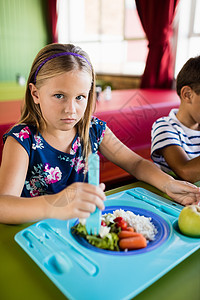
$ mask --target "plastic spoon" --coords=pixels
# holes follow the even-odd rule
[[[98,154],[93,153],[89,155],[88,160],[88,182],[91,184],[98,186],[99,184],[99,170],[100,172],[99,163],[99,158]],[[86,221],[86,227],[88,234],[98,235],[99,233],[100,228],[101,224],[101,212],[96,206],[96,208],[95,212],[90,214]]]

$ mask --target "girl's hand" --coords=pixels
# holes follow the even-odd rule
[[[164,188],[166,193],[174,200],[179,203],[183,205],[185,205],[198,204],[200,201],[200,188],[188,182],[176,180],[171,180],[169,181],[168,181]]]
[[[103,183],[98,186],[92,185],[87,183],[77,182],[72,184],[62,191],[58,193],[56,198],[51,202],[52,207],[50,210],[51,217],[56,218],[62,219],[83,218],[89,218],[90,213],[94,212],[97,206],[100,210],[104,210],[104,205],[103,201],[105,200],[105,196],[104,192],[105,186]]]

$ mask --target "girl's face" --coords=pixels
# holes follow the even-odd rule
[[[32,84],[29,85],[33,99],[35,103],[40,105],[41,112],[46,122],[48,130],[54,130],[69,131],[73,129],[74,127],[84,115],[87,105],[88,100],[89,92],[91,88],[91,76],[86,72],[78,70],[74,70],[54,77],[46,80],[44,84],[38,89]]]

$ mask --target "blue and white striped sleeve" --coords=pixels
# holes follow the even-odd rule
[[[156,154],[156,150],[157,151],[164,148],[164,147],[172,145],[176,145],[181,146],[181,141],[179,137],[179,133],[177,131],[170,122],[166,121],[165,118],[160,118],[153,124],[151,134],[151,155],[152,155]]]

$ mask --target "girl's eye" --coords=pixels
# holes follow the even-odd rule
[[[64,95],[62,94],[55,94],[54,96],[58,99],[63,99],[64,97]]]
[[[80,95],[75,98],[80,101],[80,100],[84,100],[86,98],[82,95]]]

